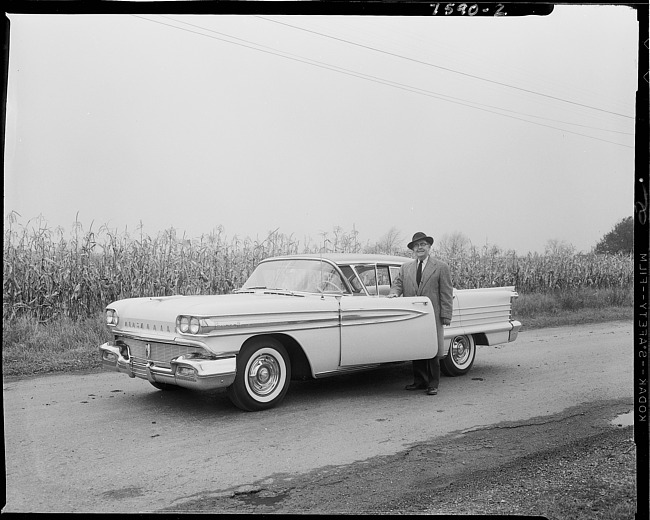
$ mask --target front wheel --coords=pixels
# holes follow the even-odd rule
[[[291,370],[290,361],[285,348],[277,341],[271,338],[258,338],[245,345],[238,355],[235,381],[228,389],[228,396],[234,405],[246,411],[258,411],[271,408],[279,404],[284,397],[288,389],[291,376]]]
[[[466,374],[471,368],[475,359],[476,349],[474,338],[470,335],[462,335],[453,337],[449,351],[447,356],[441,360],[441,371],[448,376],[458,376]]]

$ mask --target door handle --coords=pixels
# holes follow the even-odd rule
[[[429,304],[429,302],[425,301],[421,301],[423,302],[412,302],[414,306],[415,305],[418,304],[425,305],[425,306]]]

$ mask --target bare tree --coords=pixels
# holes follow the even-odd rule
[[[395,254],[406,248],[400,232],[393,226],[388,232],[381,236],[379,240],[373,246],[366,246],[365,252],[372,253]]]
[[[471,249],[471,241],[467,236],[460,232],[455,232],[443,235],[437,243],[437,248],[441,255],[448,257],[452,257],[465,254]]]
[[[567,256],[572,255],[575,251],[575,246],[565,241],[556,239],[550,239],[546,242],[545,249],[545,254],[550,255]]]

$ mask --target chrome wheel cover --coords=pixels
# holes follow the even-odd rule
[[[280,364],[274,356],[267,354],[263,354],[251,359],[246,372],[247,386],[254,395],[261,397],[267,396],[276,390],[281,379],[282,371]]]
[[[451,347],[451,356],[454,364],[460,368],[467,364],[470,360],[472,352],[472,348],[469,341],[467,337],[463,336],[458,336],[454,338]]]

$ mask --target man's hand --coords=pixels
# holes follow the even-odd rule
[[[390,293],[386,296],[389,298],[394,298],[398,296],[398,295],[394,293]]]
[[[443,326],[449,326],[451,322],[451,320],[446,318],[442,318],[442,322]]]

